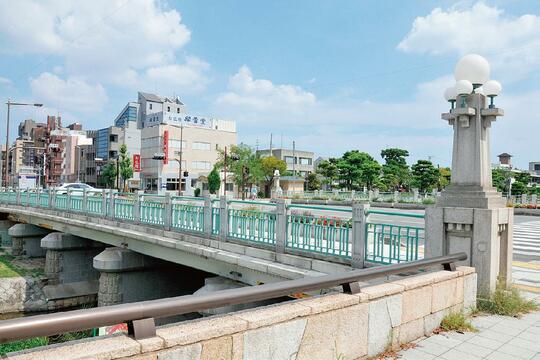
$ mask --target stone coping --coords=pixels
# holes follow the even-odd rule
[[[170,325],[157,328],[155,337],[136,341],[125,334],[73,342],[16,353],[8,354],[7,358],[16,360],[43,359],[79,359],[83,358],[112,359],[124,358],[129,359],[253,359],[287,358],[292,354],[297,354],[297,359],[324,359],[336,352],[346,358],[364,358],[373,356],[385,350],[430,334],[435,329],[446,314],[473,307],[476,300],[476,274],[473,268],[459,266],[455,272],[436,271],[371,286],[362,287],[360,293],[354,295],[335,293],[303,299]]]

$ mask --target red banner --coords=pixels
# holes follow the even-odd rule
[[[134,172],[140,172],[141,170],[141,161],[140,154],[134,154],[133,157],[133,164]]]
[[[169,134],[168,130],[165,130],[163,136],[163,147],[164,157],[163,164],[168,164],[168,150]]]

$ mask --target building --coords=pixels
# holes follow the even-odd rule
[[[314,171],[314,153],[309,151],[296,150],[290,149],[278,148],[274,149],[258,150],[257,153],[262,157],[273,156],[284,161],[287,165],[287,172],[293,176],[295,175],[304,178],[310,173]]]
[[[158,125],[142,128],[141,133],[141,180],[144,189],[149,191],[166,190],[177,190],[179,185],[179,170],[180,153],[182,157],[182,167],[183,177],[182,190],[187,194],[193,194],[194,188],[199,187],[202,191],[207,189],[207,176],[212,169],[218,158],[218,150],[237,143],[236,122],[226,120],[184,116],[178,125]],[[154,154],[167,153],[167,161],[153,160]],[[194,118],[200,120],[195,123]],[[232,183],[226,186],[232,187]]]
[[[507,153],[502,153],[498,155],[499,161],[499,166],[502,167],[512,168],[511,159],[512,157],[513,156]]]
[[[140,129],[157,125],[171,125],[175,124],[179,126],[181,121],[181,115],[186,115],[186,107],[178,97],[172,99],[154,94],[139,92],[138,95],[138,105],[139,103],[137,122]]]

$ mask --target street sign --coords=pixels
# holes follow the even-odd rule
[[[168,164],[168,152],[169,138],[169,134],[168,130],[165,130],[163,136],[163,149],[164,155],[163,164],[166,165]]]

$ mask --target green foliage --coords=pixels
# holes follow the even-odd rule
[[[540,305],[532,300],[528,300],[522,297],[518,290],[514,288],[508,289],[499,284],[494,293],[488,296],[480,296],[477,300],[477,307],[478,311],[507,316],[519,316],[530,312],[540,310]]]
[[[406,167],[407,165],[406,160],[405,158],[409,156],[409,152],[407,150],[396,148],[389,148],[381,151],[381,157],[385,160],[385,164],[390,165],[397,165]]]
[[[306,178],[306,182],[307,182],[306,186],[308,191],[320,190],[321,188],[321,182],[317,174],[315,173],[309,173]]]
[[[103,169],[101,173],[101,178],[103,182],[103,183],[106,187],[111,188],[115,187],[117,174],[117,168],[116,163],[112,162],[108,162]]]
[[[381,165],[367,153],[356,150],[352,150],[345,153],[337,162],[338,178],[345,186],[349,190],[357,190],[365,186],[369,189],[372,189],[374,184],[378,179],[381,172]]]
[[[262,174],[268,188],[270,187],[274,179],[274,174],[275,170],[279,170],[279,174],[284,174],[286,170],[287,165],[286,165],[285,161],[279,159],[273,156],[268,156],[270,157],[265,157],[261,159],[261,164]]]
[[[418,160],[417,163],[412,166],[412,186],[417,187],[422,193],[428,191],[432,190],[438,184],[439,178],[439,172],[437,168],[435,168],[431,162],[427,160]]]
[[[337,165],[338,159],[334,158],[329,158],[331,159],[321,161],[318,165],[316,171],[318,174],[322,176],[322,183],[328,185],[332,185],[332,183],[338,179],[338,170]]]
[[[440,169],[439,167],[439,171],[438,190],[442,190],[450,183],[451,179],[451,169],[448,167],[441,167]]]
[[[208,176],[208,189],[211,194],[216,194],[220,187],[221,183],[220,177],[216,167],[214,167]]]
[[[123,184],[123,188],[124,192],[126,188],[126,181],[133,177],[134,170],[133,169],[130,156],[127,152],[127,147],[125,144],[121,144],[119,151],[119,165],[120,175],[122,179]]]
[[[476,332],[477,330],[470,321],[464,314],[460,312],[461,313],[450,313],[444,317],[441,323],[441,329],[445,331],[457,331],[464,332],[468,331],[472,332]]]
[[[382,167],[383,174],[381,180],[384,190],[388,191],[393,190],[398,190],[402,187],[407,187],[410,181],[410,170],[406,162],[406,157],[409,157],[409,151],[397,148],[389,148],[381,151],[381,157],[385,160],[385,164]]]
[[[508,190],[509,179],[511,175],[510,171],[506,169],[497,168],[492,170],[492,182],[493,186],[497,188],[498,191],[503,192],[507,192]]]
[[[195,197],[199,197],[201,193],[201,189],[200,188],[196,188],[194,191],[194,195]]]
[[[219,169],[223,169],[225,164],[227,167],[227,173],[231,173],[235,183],[242,191],[242,199],[244,199],[248,186],[256,183],[262,180],[263,178],[262,162],[259,156],[254,152],[252,148],[244,144],[233,145],[228,149],[226,162],[225,161],[225,152],[220,149],[218,162],[215,164]]]
[[[48,345],[48,337],[38,337],[40,338],[35,338],[18,341],[12,342],[10,343],[0,344],[0,355],[2,356],[10,352],[14,352],[32,348]]]

